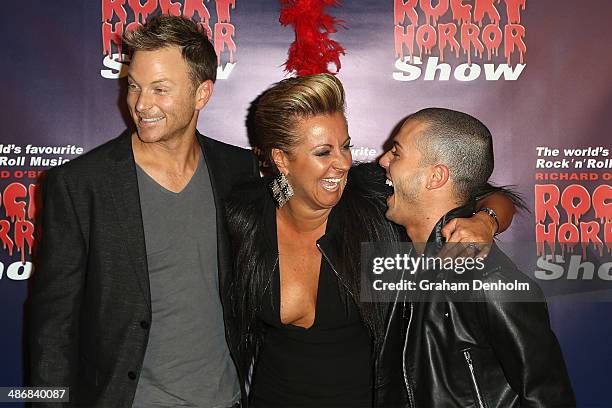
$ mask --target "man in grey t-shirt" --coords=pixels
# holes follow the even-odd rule
[[[146,247],[151,296],[152,318],[149,340],[133,407],[172,406],[185,406],[228,407],[239,401],[240,391],[235,368],[229,354],[225,338],[222,306],[220,301],[217,268],[217,236],[213,193],[205,162],[201,158],[198,167],[188,184],[179,192],[170,191],[158,183],[138,166],[137,172]]]
[[[70,387],[70,403],[75,406],[100,407],[230,407],[247,397],[232,360],[235,341],[230,335],[224,297],[231,265],[231,256],[225,229],[223,202],[235,183],[258,173],[255,159],[249,151],[206,138],[195,131],[199,113],[208,102],[216,75],[217,62],[213,46],[196,23],[179,17],[159,16],[123,37],[132,54],[128,78],[127,104],[136,128],[72,161],[49,171],[43,189],[43,224],[36,271],[32,279],[30,318],[31,385]]]

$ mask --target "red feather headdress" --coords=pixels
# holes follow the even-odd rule
[[[340,54],[345,55],[345,49],[337,42],[329,38],[329,34],[337,32],[336,25],[344,27],[343,22],[323,12],[329,6],[338,6],[338,0],[280,0],[282,7],[279,21],[284,26],[290,25],[294,27],[295,33],[295,41],[291,44],[288,54],[288,58],[285,64],[285,71],[294,72],[299,76],[323,73],[330,73],[328,64],[333,63],[336,67],[336,72],[341,69]]]

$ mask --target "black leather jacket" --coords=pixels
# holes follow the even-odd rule
[[[448,293],[441,292],[431,295],[424,301],[412,301],[395,307],[390,321],[394,324],[395,335],[400,335],[404,346],[401,354],[403,386],[401,394],[394,394],[395,401],[383,406],[419,408],[444,407],[474,407],[479,408],[508,407],[575,407],[575,400],[558,341],[551,329],[546,304],[538,286],[518,270],[511,260],[494,245],[485,263],[484,273],[480,272],[479,279],[485,282],[529,282],[529,302],[503,301],[492,297],[493,292],[481,290],[471,293],[478,298],[476,302],[459,302],[449,298]],[[465,206],[449,212],[436,225],[429,239],[425,254],[434,257],[444,243],[439,231],[452,218],[471,215],[473,207]],[[396,364],[391,355],[382,356],[384,362]]]

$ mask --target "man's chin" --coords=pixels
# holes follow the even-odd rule
[[[142,129],[137,127],[136,133],[139,140],[143,143],[154,143],[159,141],[163,139],[163,135],[162,137],[159,132],[152,131],[152,129]]]
[[[392,208],[388,208],[385,214],[385,217],[390,221],[397,223],[397,220],[395,216],[394,212]]]

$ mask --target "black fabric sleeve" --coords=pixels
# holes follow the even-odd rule
[[[40,245],[31,282],[31,291],[29,301],[29,341],[30,377],[29,386],[71,386],[71,394],[75,396],[76,374],[78,350],[78,324],[86,267],[86,246],[77,217],[75,207],[65,182],[61,175],[51,170],[42,186],[43,205],[42,232]]]

